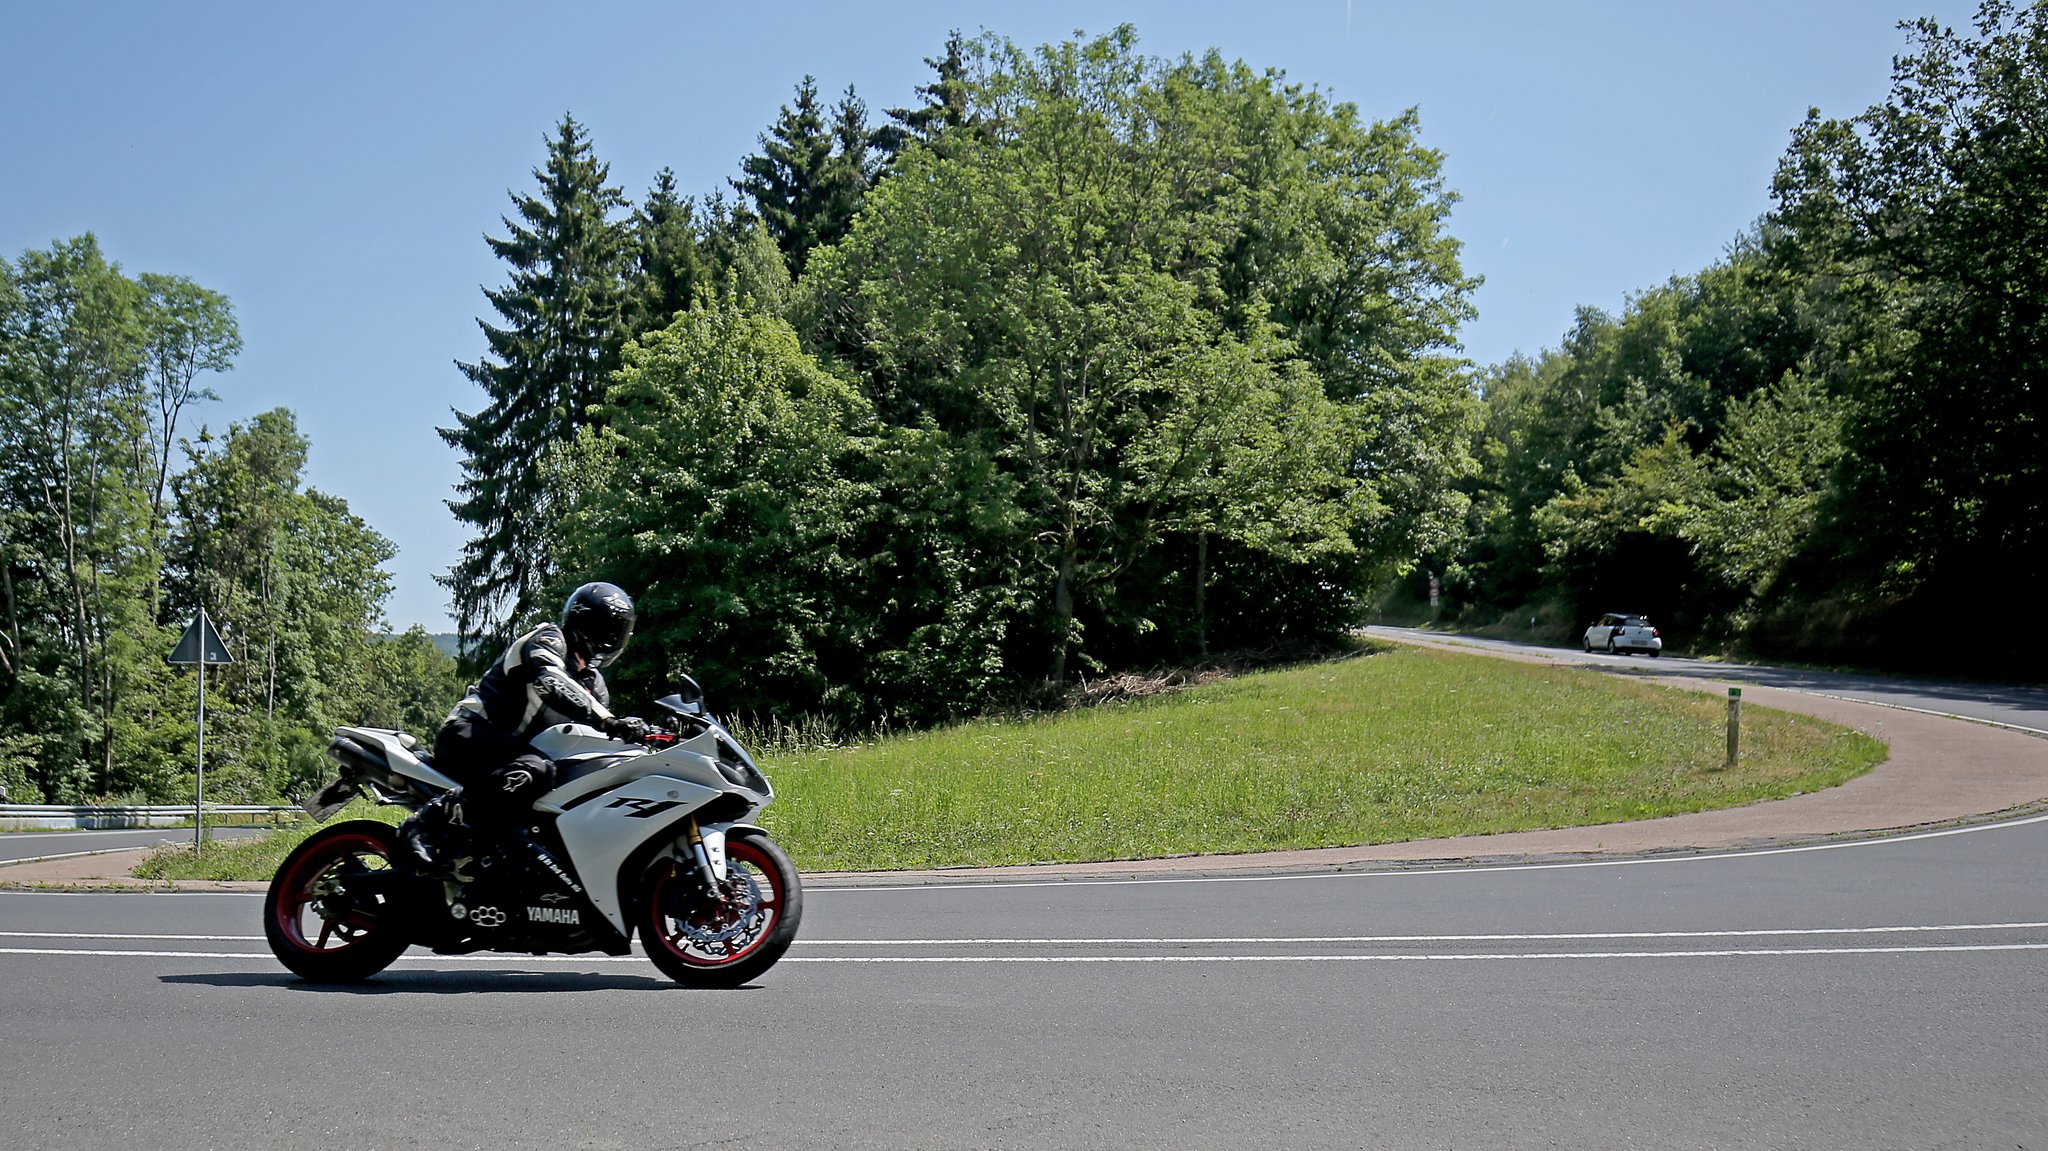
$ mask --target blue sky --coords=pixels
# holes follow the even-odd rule
[[[216,426],[284,405],[313,442],[309,482],[340,497],[398,545],[391,622],[449,630],[445,593],[432,579],[452,565],[466,533],[445,510],[459,462],[433,431],[482,401],[453,365],[481,354],[482,288],[505,280],[481,237],[501,233],[508,189],[529,190],[549,130],[566,110],[588,126],[615,182],[637,199],[666,165],[687,193],[718,190],[806,72],[833,96],[852,83],[874,112],[908,103],[950,30],[991,31],[1031,44],[1133,23],[1150,54],[1210,49],[1321,87],[1377,119],[1419,106],[1424,143],[1443,152],[1467,269],[1486,277],[1461,342],[1479,364],[1557,345],[1579,304],[1619,310],[1629,294],[1706,266],[1767,207],[1770,171],[1809,105],[1845,117],[1885,98],[1899,20],[1923,15],[1967,26],[1975,0],[1751,0],[1540,3],[1528,0],[1181,2],[785,4],[615,3],[26,3],[0,3],[0,252],[9,256],[90,230],[125,270],[184,274],[233,298],[247,348],[199,417]]]

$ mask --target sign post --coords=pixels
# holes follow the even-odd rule
[[[213,626],[205,610],[202,606],[166,660],[172,665],[198,666],[197,751],[195,782],[194,830],[195,856],[200,852],[203,839],[203,791],[206,669],[208,665],[228,665],[235,661]]]
[[[1728,692],[1728,705],[1726,735],[1726,768],[1733,769],[1738,764],[1742,705],[1740,687],[1729,687]]]

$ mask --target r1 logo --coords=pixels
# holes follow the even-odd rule
[[[679,805],[679,801],[659,801],[629,797],[623,797],[606,805],[607,809],[625,807],[633,809],[626,814],[628,818],[648,818]]]

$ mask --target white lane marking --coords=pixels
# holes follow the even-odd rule
[[[880,964],[1103,963],[1262,963],[1477,961],[1604,959],[1725,958],[1767,956],[1861,955],[2048,950],[2048,942],[2038,943],[1822,948],[1738,949],[1670,951],[1510,953],[1422,953],[1386,954],[1184,956],[1050,956],[858,957],[786,957],[784,963]]]
[[[119,895],[135,895],[189,897],[212,897],[264,899],[267,893],[261,891],[191,890],[176,889],[152,886],[162,881],[134,880],[135,887],[101,890],[49,889],[0,889],[0,897],[16,896],[51,898],[98,899]],[[0,883],[7,880],[5,866],[24,860],[0,863]]]
[[[1789,957],[1794,956],[1977,953],[2048,950],[2048,942],[1999,944],[1653,951],[1493,953],[1391,953],[1387,954],[1168,956],[973,956],[785,957],[781,963],[846,964],[1042,964],[1387,962]],[[269,953],[15,948],[0,948],[0,955],[258,960],[276,962]],[[401,962],[488,964],[515,969],[537,964],[587,965],[646,962],[642,956],[469,956],[402,957]]]
[[[840,892],[919,892],[973,890],[985,891],[1061,887],[1244,883],[1342,879],[1390,879],[1635,866],[1752,859],[1767,856],[1881,846],[2019,827],[2048,821],[2048,813],[2005,821],[1897,836],[1780,848],[1720,852],[1696,855],[1482,866],[1446,866],[1382,870],[1333,871],[1245,876],[1189,876],[1173,877],[1008,881],[997,878],[982,881],[939,884],[915,883],[813,887],[806,890],[805,897]],[[1392,863],[1400,861],[1359,861],[1363,863]]]
[[[1779,689],[1839,701],[1865,704],[1935,717],[1948,718],[1999,728],[2036,736],[2048,736],[2048,730],[1997,720],[1879,700],[1832,693],[1809,689],[1780,687]],[[1754,686],[1777,686],[1757,683]],[[1723,676],[1723,680],[1734,678]]]
[[[78,932],[0,931],[0,937],[11,938],[50,938],[96,940],[143,940],[184,941],[258,942],[264,939],[260,936],[180,934],[88,933]]]
[[[1622,940],[1631,939],[1751,938],[2025,930],[2048,928],[2048,921],[2002,923],[1626,932],[1438,934],[1244,937],[1051,937],[796,939],[795,947],[1018,946],[1186,945],[1481,942]],[[265,937],[223,935],[0,931],[1,938],[100,940],[259,942]]]
[[[810,887],[806,897],[841,892],[1003,891],[1055,887],[1133,886],[1148,885],[1245,883],[1341,879],[1388,879],[1602,868],[1740,860],[1790,854],[1883,846],[2007,829],[2048,822],[2048,813],[2009,820],[1898,836],[1883,836],[1839,842],[1693,855],[1483,866],[1448,866],[1379,870],[1335,871],[1245,876],[1210,876],[1012,881],[995,878],[980,881],[943,884],[912,883]],[[96,898],[109,893],[87,892],[0,890],[0,896],[17,895],[67,896]],[[145,894],[216,895],[264,899],[261,892],[174,891]],[[1364,863],[1391,863],[1400,861],[1360,861]]]
[[[1231,937],[1129,937],[893,939],[798,939],[796,946],[1148,945],[1228,944],[1389,943],[1612,940],[1631,939],[1738,938],[2016,930],[2048,928],[2048,921],[1984,924],[1926,925],[1875,927],[1625,932],[1450,934],[1423,935]]]

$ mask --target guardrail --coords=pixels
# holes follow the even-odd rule
[[[189,826],[194,816],[194,805],[102,806],[29,805],[0,803],[0,831],[67,828],[98,829]],[[304,815],[298,806],[206,804],[202,808],[207,826],[271,822]]]

